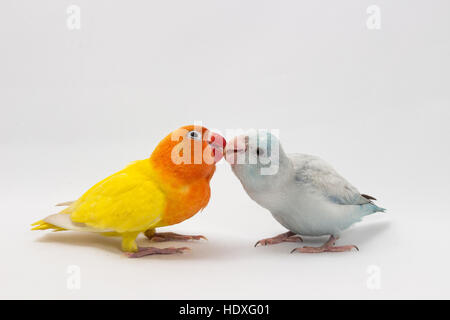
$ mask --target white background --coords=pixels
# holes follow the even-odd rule
[[[0,298],[194,298],[450,298],[449,212],[450,28],[450,2],[444,0],[424,1],[348,1],[175,0],[165,1],[49,1],[2,0],[0,7],[0,192],[1,232]],[[343,234],[339,244],[357,244],[361,252],[312,255],[288,254],[297,244],[252,248],[256,241],[285,231],[268,212],[249,199],[226,163],[220,163],[212,182],[212,199],[205,210],[186,222],[161,230],[206,235],[210,240],[187,244],[194,250],[182,255],[128,259],[120,252],[120,239],[68,232],[30,232],[29,224],[57,211],[53,204],[77,198],[94,183],[125,166],[128,162],[148,157],[159,140],[175,128],[199,120],[207,127],[221,130],[241,128],[279,129],[285,151],[309,153],[323,157],[364,193],[376,196],[389,213],[370,216]],[[71,3],[81,7],[81,30],[68,30],[66,9]],[[374,4],[381,8],[381,30],[368,30],[366,7]],[[67,286],[69,265],[80,267],[80,290],[70,290]],[[367,285],[370,265],[378,267],[381,285],[378,291]],[[325,239],[308,238],[306,243],[320,245]],[[140,245],[151,245],[142,236]]]

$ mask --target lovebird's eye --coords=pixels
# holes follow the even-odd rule
[[[261,156],[265,154],[264,153],[263,149],[259,148],[257,148],[256,151],[257,156]]]
[[[197,131],[192,131],[188,132],[187,136],[192,139],[197,140],[201,140],[201,134]]]

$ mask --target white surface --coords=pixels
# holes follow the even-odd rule
[[[0,235],[2,258],[0,269],[0,298],[359,298],[449,298],[449,195],[450,45],[449,1],[378,1],[382,15],[382,30],[366,29],[366,9],[373,1],[157,1],[120,1],[9,1],[0,5],[0,141],[2,150],[0,160],[2,229]],[[340,244],[358,244],[360,253],[308,255],[288,254],[297,244],[286,244],[254,249],[253,244],[258,240],[284,231],[266,211],[251,201],[225,163],[220,164],[212,183],[213,193],[209,207],[190,220],[165,230],[206,235],[210,241],[188,244],[194,250],[184,255],[127,259],[120,252],[118,239],[75,233],[29,232],[29,224],[58,210],[52,205],[78,197],[91,185],[133,160],[147,157],[160,138],[178,126],[200,120],[208,127],[221,129],[252,128],[279,129],[285,151],[319,154],[362,192],[378,197],[378,204],[388,209],[386,214],[373,215],[343,234]],[[67,5],[76,3],[82,8],[82,30],[68,31],[65,22]],[[67,289],[67,269],[71,264],[81,267],[81,289]],[[370,265],[381,268],[381,290],[370,290],[366,284]],[[325,239],[311,239],[318,244]]]

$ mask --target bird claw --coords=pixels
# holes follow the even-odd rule
[[[284,242],[303,242],[303,240],[300,236],[293,234],[291,235],[290,231],[289,233],[282,234],[278,236],[272,238],[268,238],[257,241],[254,247],[256,247],[259,245],[264,246],[276,244]]]
[[[264,239],[257,241],[254,246],[255,247],[259,246],[257,245],[259,244],[263,246],[267,245],[267,242],[265,240],[267,239]]]
[[[346,246],[328,246],[314,247],[310,247],[306,246],[293,249],[290,253],[298,252],[303,253],[313,253],[332,252],[342,252],[351,251],[352,249],[356,249],[356,251],[359,251],[359,248],[355,245],[348,245]]]
[[[180,254],[187,250],[192,250],[188,247],[184,247],[176,248],[175,247],[163,248],[148,247],[146,248],[139,248],[137,252],[128,252],[124,253],[126,254],[128,258],[138,258],[149,255],[154,255],[159,254],[163,255],[174,254]]]
[[[202,239],[205,240],[208,240],[205,236],[201,235],[182,235],[171,232],[166,232],[168,233],[155,233],[150,237],[148,237],[150,241],[155,242],[177,241],[179,241],[200,240]]]

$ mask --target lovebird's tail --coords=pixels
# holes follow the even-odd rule
[[[46,230],[50,229],[54,231],[54,232],[59,231],[66,231],[67,229],[62,227],[55,224],[53,224],[48,221],[47,221],[50,216],[48,217],[43,219],[35,222],[30,225],[34,227],[30,230]],[[57,204],[56,206],[69,206],[58,213],[58,214],[69,213],[70,211],[70,206],[75,202],[73,201],[67,201],[69,202],[65,202]]]
[[[83,223],[77,223],[72,221],[71,216],[66,209],[59,213],[51,215],[47,217],[32,224],[35,227],[31,230],[44,230],[51,229],[54,231],[65,231],[69,230],[76,231],[92,232],[101,233],[111,233],[116,231],[112,229],[98,229],[87,225]]]
[[[54,232],[61,231],[66,231],[66,229],[62,228],[52,224],[48,223],[43,220],[40,220],[30,225],[34,227],[30,230],[46,230],[50,229],[54,231]]]

